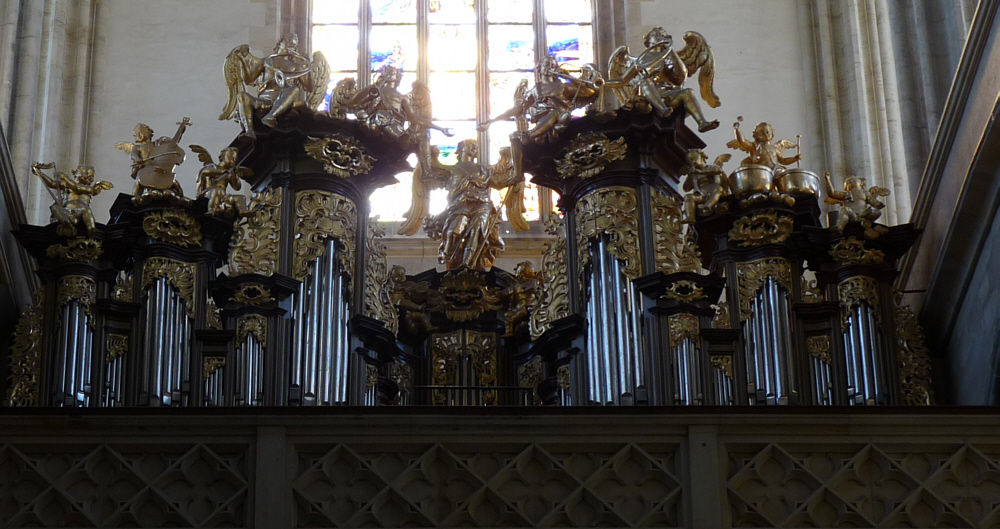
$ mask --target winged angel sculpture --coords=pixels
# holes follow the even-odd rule
[[[403,215],[407,219],[401,226],[398,233],[405,235],[414,235],[421,225],[430,237],[440,242],[439,261],[450,270],[466,267],[484,271],[490,269],[505,246],[499,231],[502,210],[505,208],[512,227],[518,231],[526,231],[528,226],[524,218],[524,176],[515,173],[509,147],[502,148],[499,162],[485,169],[478,162],[479,149],[477,140],[466,140],[459,143],[457,152],[458,162],[454,165],[443,164],[437,159],[439,152],[436,147],[431,147],[430,164],[419,163],[413,175],[411,208]],[[429,190],[442,187],[448,189],[448,204],[444,211],[435,215],[429,215]],[[494,206],[490,197],[490,189],[509,189],[499,207]]]
[[[709,106],[715,108],[721,103],[714,91],[715,66],[713,53],[702,35],[696,32],[688,32],[684,34],[685,47],[675,52],[672,38],[663,28],[655,27],[644,36],[645,50],[635,58],[631,56],[627,47],[619,47],[612,55],[609,61],[609,80],[604,87],[612,89],[623,108],[650,106],[662,116],[667,116],[680,106],[697,122],[700,133],[717,128],[719,124],[718,120],[709,121],[705,118],[692,90],[683,87],[685,80],[697,72],[701,96]]]
[[[315,109],[323,102],[329,82],[329,66],[323,54],[318,51],[313,54],[311,61],[297,52],[298,37],[294,34],[282,37],[273,49],[273,53],[265,58],[258,58],[251,53],[248,45],[238,46],[229,53],[224,64],[225,79],[228,90],[228,99],[219,120],[238,119],[246,136],[255,137],[253,126],[253,110],[258,109],[268,111],[260,120],[264,125],[275,127],[279,116],[296,107],[305,106]]]

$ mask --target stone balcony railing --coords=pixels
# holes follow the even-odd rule
[[[701,408],[540,409],[422,408],[231,409],[223,413],[208,409],[113,410],[5,409],[0,412],[0,527],[251,527],[273,529],[299,527],[685,527],[700,529],[742,527],[995,527],[1000,525],[1000,427],[996,411],[987,408],[741,409]]]

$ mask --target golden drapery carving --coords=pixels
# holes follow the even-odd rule
[[[612,141],[603,134],[587,133],[576,136],[572,141],[561,158],[555,160],[558,173],[563,178],[577,177],[583,179],[591,178],[599,174],[610,163],[624,158],[627,151],[627,146],[623,137]]]
[[[788,239],[793,230],[794,219],[786,215],[781,215],[772,209],[760,213],[743,217],[734,222],[733,227],[729,232],[730,240],[738,242],[741,247],[780,243]]]
[[[861,264],[879,264],[883,263],[885,256],[883,252],[879,250],[865,248],[865,242],[854,237],[849,237],[839,241],[831,247],[829,254],[836,260],[844,265]]]
[[[699,335],[699,322],[697,316],[682,313],[673,315],[668,318],[668,325],[670,348],[679,347],[685,339],[690,339],[697,342]]]
[[[363,146],[354,138],[338,134],[332,134],[320,138],[308,137],[305,142],[304,147],[307,154],[311,157],[323,163],[326,171],[335,176],[342,178],[347,178],[361,174],[367,174],[371,169],[376,159],[366,153]]]
[[[543,285],[537,304],[533,309],[529,321],[529,328],[532,340],[538,339],[545,331],[549,329],[554,321],[569,315],[569,294],[567,252],[567,245],[565,231],[565,221],[560,217],[553,215],[547,223],[546,230],[556,238],[547,244],[541,259],[541,267],[540,272]]]
[[[184,247],[201,245],[202,238],[201,225],[182,210],[164,210],[147,213],[144,218],[142,226],[145,233],[153,239]]]
[[[106,339],[106,352],[105,363],[110,364],[116,359],[128,352],[129,337],[126,335],[114,333],[108,333]]]
[[[669,274],[684,271],[701,272],[701,263],[700,254],[694,241],[693,230],[689,230],[685,233],[682,222],[682,201],[653,187],[651,195],[653,223],[653,233],[654,251],[656,270]]]
[[[194,300],[195,265],[167,258],[157,257],[147,258],[144,264],[141,289],[144,293],[156,279],[165,278],[177,290],[179,295],[186,303],[186,312],[189,318],[194,318],[195,305]]]
[[[781,258],[763,258],[757,260],[737,263],[737,268],[740,304],[740,322],[746,321],[752,314],[752,301],[757,290],[764,285],[768,277],[771,277],[788,292],[792,292],[791,279],[791,266],[788,260]]]
[[[354,278],[354,250],[357,238],[357,208],[349,198],[329,192],[316,190],[307,190],[296,193],[295,210],[297,216],[295,230],[294,253],[292,271],[294,278],[301,281],[309,275],[309,265],[324,253],[325,240],[332,237],[343,242],[340,258],[341,265],[350,278]]]
[[[8,406],[38,406],[38,389],[40,373],[40,359],[42,343],[42,321],[43,313],[42,309],[43,291],[39,289],[34,296],[35,302],[23,311],[15,327],[9,360],[9,385],[4,403]]]
[[[878,283],[875,279],[865,276],[855,276],[847,279],[838,284],[838,294],[840,301],[843,331],[847,333],[850,320],[851,311],[862,302],[868,303],[878,324],[882,325],[881,317],[879,289]]]
[[[398,330],[398,315],[393,302],[394,283],[390,277],[385,245],[379,241],[385,234],[384,230],[373,220],[369,220],[366,242],[365,310],[367,315],[384,323],[389,331],[396,334]]]
[[[894,320],[897,343],[897,360],[899,364],[899,372],[902,402],[907,405],[935,405],[935,399],[932,387],[930,354],[925,342],[923,332],[913,311],[907,306],[902,306],[897,303],[894,313]]]
[[[282,188],[267,188],[258,193],[251,199],[248,211],[243,214],[234,226],[234,234],[228,262],[231,273],[235,275],[254,273],[270,276],[277,271],[279,252]]]
[[[457,385],[458,362],[466,355],[471,359],[475,378],[479,385],[485,387],[496,386],[497,378],[496,350],[497,344],[496,334],[467,330],[461,330],[448,333],[431,335],[432,361],[432,384],[438,386]],[[433,393],[434,404],[442,405],[447,403],[447,391],[442,389],[435,389]],[[495,406],[497,397],[495,389],[483,392],[483,404]]]
[[[82,237],[75,237],[63,243],[56,244],[49,246],[46,250],[46,254],[49,258],[58,259],[65,259],[74,261],[87,262],[94,261],[103,253],[102,242],[92,238]]]
[[[247,314],[240,316],[237,320],[237,343],[241,343],[249,336],[253,336],[262,346],[266,346],[267,340],[267,318],[261,315],[255,314]]]
[[[629,279],[636,279],[641,273],[641,257],[639,253],[638,234],[638,213],[636,192],[632,188],[617,186],[596,190],[586,195],[577,203],[575,208],[579,259],[581,274],[590,260],[588,241],[606,235],[610,238],[609,252],[624,264],[623,271]]]

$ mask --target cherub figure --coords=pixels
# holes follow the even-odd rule
[[[94,169],[90,166],[78,166],[72,173],[72,178],[61,172],[55,172],[51,175],[46,174],[44,170],[56,168],[54,163],[33,163],[31,172],[41,179],[46,188],[57,191],[59,195],[53,194],[54,202],[50,207],[52,218],[58,222],[57,234],[68,237],[76,235],[78,226],[82,226],[88,236],[96,230],[95,220],[90,206],[92,197],[98,195],[101,191],[112,189],[113,185],[106,181],[94,181]]]
[[[845,178],[843,191],[838,191],[834,188],[829,172],[824,172],[827,196],[825,203],[839,206],[839,215],[834,230],[841,232],[850,222],[859,222],[865,230],[865,236],[870,239],[877,238],[880,234],[888,231],[887,227],[873,224],[881,215],[885,204],[880,201],[879,197],[889,196],[890,192],[887,188],[876,186],[866,189],[867,179],[852,176]]]
[[[541,274],[533,270],[532,265],[528,260],[516,264],[514,281],[508,289],[509,301],[508,305],[509,309],[505,312],[506,331],[504,337],[514,336],[516,328],[530,316],[529,310],[537,304],[542,286]]]
[[[702,98],[713,108],[720,106],[719,98],[714,92],[714,57],[703,36],[695,32],[688,32],[684,34],[685,47],[678,51],[674,50],[672,38],[662,27],[655,27],[644,36],[645,50],[637,57],[631,57],[626,46],[619,47],[612,55],[609,61],[609,81],[604,85],[614,91],[622,105],[628,107],[634,105],[637,100],[644,102],[662,116],[670,115],[674,109],[683,107],[696,122],[701,133],[717,128],[720,123],[716,120],[709,121],[704,116],[692,90],[682,87],[688,77],[699,71],[699,84]]]
[[[296,107],[305,106],[314,109],[320,105],[325,97],[329,81],[329,67],[324,55],[319,51],[314,52],[311,61],[297,51],[298,39],[296,34],[284,35],[276,44],[271,55],[265,58],[258,58],[251,53],[249,45],[244,44],[233,49],[225,59],[224,71],[228,94],[227,102],[218,119],[225,120],[236,118],[243,128],[243,133],[251,138],[255,137],[252,120],[254,109],[267,110],[261,121],[265,126],[274,127],[279,116]],[[256,95],[246,90],[247,85],[256,90]]]
[[[687,157],[689,166],[685,167],[686,178],[683,184],[683,190],[689,193],[684,196],[684,218],[681,223],[694,223],[697,218],[697,214],[706,215],[717,213],[722,213],[728,210],[728,204],[719,202],[721,198],[730,194],[730,187],[726,173],[722,169],[722,165],[731,159],[731,154],[723,154],[717,157],[712,164],[707,164],[707,155],[700,149],[689,149]]]
[[[219,162],[215,164],[209,152],[203,147],[198,145],[189,145],[190,149],[198,154],[203,166],[199,171],[197,178],[197,196],[209,198],[208,208],[209,214],[234,217],[239,214],[242,197],[227,194],[227,190],[230,186],[237,191],[241,189],[241,179],[247,179],[253,176],[253,171],[237,164],[238,148],[230,147],[222,150],[219,155]]]
[[[190,121],[186,116],[179,124],[178,130],[172,138],[163,136],[153,141],[153,131],[147,124],[139,123],[134,130],[135,143],[122,142],[116,143],[115,147],[129,155],[132,161],[131,177],[137,181],[132,195],[134,201],[145,195],[158,198],[168,195],[183,198],[183,191],[175,178],[174,167],[184,161],[186,153],[178,144]]]
[[[797,154],[788,158],[782,154],[788,148],[797,147],[797,144],[787,140],[782,140],[772,143],[774,136],[774,128],[766,122],[760,122],[755,126],[752,134],[753,142],[748,141],[741,132],[740,127],[742,116],[734,123],[735,139],[727,143],[727,147],[747,152],[748,156],[742,161],[740,165],[762,165],[774,169],[781,165],[787,165],[801,160],[801,155]]]

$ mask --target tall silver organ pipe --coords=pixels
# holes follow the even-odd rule
[[[264,347],[253,333],[248,333],[238,347],[235,354],[235,364],[230,375],[235,377],[234,401],[236,405],[260,406],[263,402]]]
[[[55,406],[90,406],[91,390],[91,377],[93,346],[93,332],[87,306],[76,300],[71,300],[62,305],[59,322],[59,336],[57,342],[59,349],[56,356],[55,377],[52,399]]]
[[[204,383],[205,406],[222,406],[226,405],[225,400],[224,388],[223,384],[226,371],[224,362],[217,362],[213,364],[206,364]],[[216,359],[210,359],[205,361],[208,362]]]
[[[605,405],[627,405],[635,403],[637,392],[644,393],[646,386],[646,364],[641,337],[641,301],[638,290],[624,273],[624,266],[609,252],[607,240],[603,238],[592,243],[590,247],[592,268],[588,285],[587,316],[587,397],[590,404]]]
[[[743,324],[744,339],[746,355],[747,385],[750,404],[787,404],[797,399],[797,389],[794,384],[794,373],[790,308],[790,295],[773,277],[768,277],[751,302],[752,314]]]
[[[699,405],[704,403],[704,394],[701,358],[700,352],[696,346],[695,340],[689,336],[685,336],[680,343],[671,346],[671,352],[673,367],[672,372],[674,387],[674,404],[681,405]]]
[[[848,403],[854,405],[863,405],[886,404],[888,391],[888,370],[885,364],[888,355],[884,337],[874,313],[874,309],[863,301],[855,305],[847,318],[843,336],[847,377],[847,391]]]
[[[151,406],[181,406],[186,405],[191,343],[191,333],[193,325],[187,313],[187,303],[166,278],[158,278],[148,288],[146,301],[144,347],[142,401]]]
[[[327,405],[348,403],[352,384],[364,383],[363,377],[350,377],[351,358],[348,328],[350,313],[348,278],[340,266],[340,253],[333,239],[327,241],[324,253],[313,263],[310,275],[304,279],[295,295],[294,303],[295,317],[291,366],[291,400],[300,395],[300,405]]]

